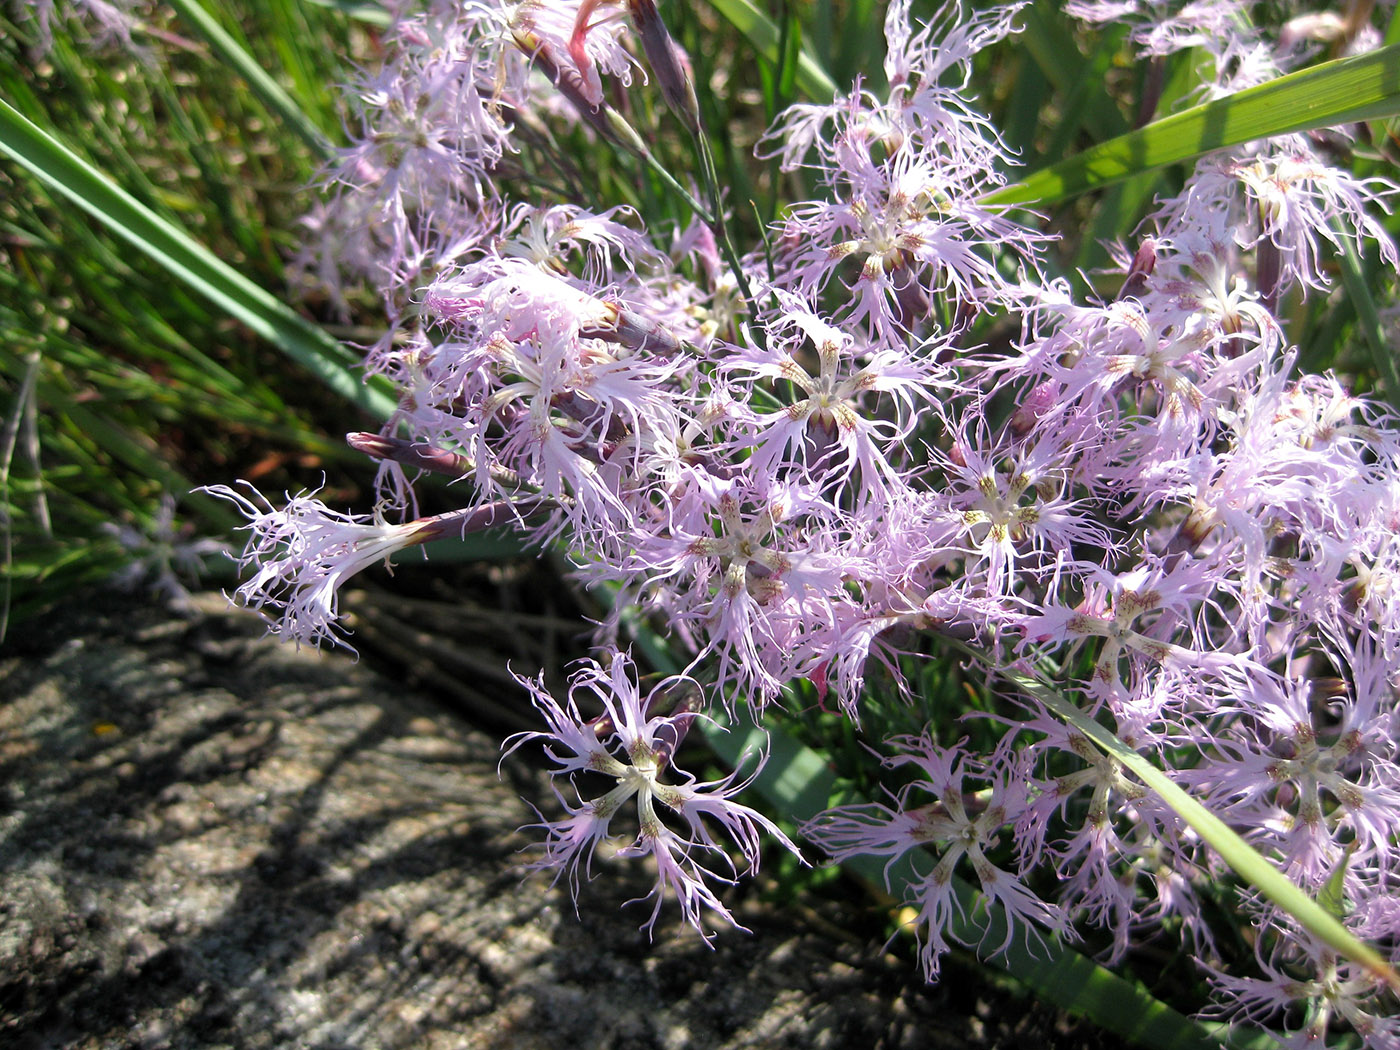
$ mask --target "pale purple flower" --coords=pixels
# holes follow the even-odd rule
[[[1395,813],[1400,812],[1400,775],[1394,742],[1389,736],[1391,712],[1377,710],[1374,689],[1360,707],[1346,692],[1330,700],[1322,717],[1313,712],[1319,705],[1312,682],[1300,677],[1280,677],[1255,673],[1239,679],[1231,697],[1217,706],[1216,713],[1242,714],[1206,737],[1211,742],[1206,763],[1184,774],[1216,811],[1236,825],[1260,848],[1281,858],[1287,874],[1306,887],[1315,888],[1327,880],[1345,855],[1353,872],[1372,870],[1384,875],[1400,869],[1400,852],[1393,843]],[[1357,887],[1354,877],[1346,885]]]
[[[1393,267],[1398,262],[1395,245],[1373,211],[1389,212],[1389,200],[1398,190],[1392,181],[1380,178],[1358,178],[1319,159],[1305,140],[1295,139],[1279,148],[1236,157],[1216,155],[1202,159],[1185,191],[1158,211],[1156,221],[1169,238],[1177,228],[1196,229],[1204,215],[1224,224],[1239,247],[1258,251],[1266,246],[1277,255],[1275,274],[1261,276],[1261,293],[1275,301],[1279,292],[1296,284],[1307,290],[1326,291],[1332,284],[1321,262],[1324,246],[1334,254],[1348,248],[1359,251],[1367,240],[1377,243],[1382,260]]]
[[[504,508],[491,505],[398,524],[337,511],[307,493],[290,498],[282,509],[275,508],[249,484],[248,490],[261,504],[229,487],[220,484],[200,490],[233,503],[247,519],[248,540],[238,563],[257,571],[234,592],[233,601],[260,612],[271,606],[278,618],[269,620],[270,632],[319,647],[325,641],[349,647],[337,631],[339,589],[350,577],[408,547],[505,523],[509,515]]]
[[[916,24],[911,16],[911,0],[894,0],[888,5],[884,25],[887,47],[884,69],[894,97],[913,110],[911,123],[922,126],[929,138],[942,137],[947,130],[928,118],[939,109],[981,125],[990,136],[996,136],[992,124],[969,110],[966,98],[974,59],[980,51],[1016,32],[1015,18],[1026,5],[1026,0],[1015,0],[992,5],[985,9],[968,10],[957,0],[945,0],[928,21]]]
[[[1113,573],[1094,565],[1079,566],[1084,597],[1075,607],[1048,602],[1021,622],[1028,641],[1042,645],[1047,642],[1068,643],[1077,647],[1092,638],[1103,639],[1091,676],[1091,687],[1105,695],[1116,686],[1139,682],[1150,667],[1177,671],[1215,674],[1248,662],[1212,643],[1204,609],[1213,602],[1217,576],[1209,562],[1176,558],[1161,560],[1150,556],[1127,572]]]
[[[117,45],[144,59],[149,57],[148,52],[133,41],[133,34],[147,22],[153,5],[147,0],[13,0],[13,7],[21,22],[31,19],[36,20],[38,38],[33,52],[37,55],[45,55],[52,48],[54,23],[63,20],[80,21],[91,36],[92,45],[99,47]]]
[[[827,505],[803,485],[742,477],[723,479],[695,472],[689,489],[676,497],[656,525],[633,534],[633,549],[622,558],[614,576],[627,581],[641,600],[656,602],[676,625],[685,624],[709,636],[694,661],[714,653],[718,656],[716,692],[725,696],[724,685],[736,683],[759,705],[776,695],[784,681],[796,673],[794,659],[811,650],[799,640],[810,632],[823,633],[832,621],[831,605],[850,602],[844,586],[848,574],[859,576],[851,556],[834,547],[835,538],[821,527]]]
[[[994,865],[987,855],[1017,823],[1029,801],[1026,772],[1019,761],[1004,751],[987,763],[969,756],[961,745],[943,749],[925,737],[903,737],[890,741],[900,752],[882,761],[887,768],[913,765],[922,775],[893,795],[893,806],[876,803],[837,807],[822,814],[804,827],[804,833],[838,861],[857,855],[887,856],[886,878],[897,859],[914,850],[920,851],[920,876],[904,890],[907,904],[917,909],[921,943],[920,956],[926,979],[935,980],[939,972],[941,958],[954,942],[987,949],[993,954],[1004,952],[1018,936],[1026,940],[1038,938],[1037,926],[1066,937],[1072,935],[1064,915],[1053,905],[1042,901],[1012,872]],[[963,859],[976,877],[980,893],[976,911],[996,906],[1006,919],[1006,932],[1001,944],[985,945],[969,932],[979,915],[967,913],[954,878]],[[969,783],[985,784],[986,791],[973,790]],[[936,859],[923,851],[936,851]]]
[[[1239,250],[1233,239],[1219,240],[1222,231],[1205,222],[1177,230],[1172,241],[1159,241],[1155,271],[1145,282],[1151,294],[1162,296],[1166,301],[1153,303],[1153,317],[1158,325],[1170,326],[1182,333],[1177,341],[1212,352],[1211,364],[1200,378],[1206,386],[1217,386],[1240,373],[1240,366],[1224,367],[1224,362],[1247,353],[1264,358],[1277,357],[1282,338],[1279,322],[1262,302],[1245,277]]]
[[[629,207],[620,206],[595,215],[576,205],[561,204],[543,209],[527,202],[512,208],[494,247],[501,257],[524,259],[543,269],[562,275],[568,274],[568,265],[579,255],[583,260],[581,279],[584,286],[605,286],[617,271],[631,271],[660,264],[661,255],[645,235],[617,220],[624,217],[637,221],[636,214]]]
[[[855,172],[840,186],[835,200],[817,200],[796,204],[778,230],[779,285],[810,299],[825,291],[834,280],[842,280],[851,297],[837,313],[843,323],[864,329],[874,344],[892,348],[907,346],[911,334],[927,329],[935,296],[965,309],[1013,301],[1020,286],[1003,278],[995,261],[998,252],[1015,253],[1021,266],[1034,266],[1040,237],[975,199],[971,185],[984,171],[950,169],[938,158],[908,146],[869,171]]]
[[[955,436],[952,451],[939,459],[945,475],[949,524],[967,551],[964,573],[984,582],[990,594],[1009,598],[1025,583],[1024,574],[1043,575],[1079,544],[1111,554],[1116,544],[1111,533],[1090,517],[1086,506],[1066,495],[1073,462],[1080,449],[1047,437],[1028,443],[1001,446],[975,433]]]
[[[898,151],[908,145],[910,152],[940,157],[939,168],[971,181],[969,187],[990,188],[1004,180],[998,171],[1008,166],[1011,156],[992,123],[970,104],[965,94],[976,52],[1013,32],[1015,15],[1025,4],[1014,2],[972,12],[957,0],[944,3],[927,23],[913,20],[908,0],[896,0],[888,6],[884,26],[888,50],[884,64],[891,92],[884,100],[859,87],[825,105],[795,104],[781,114],[760,143],[760,157],[779,156],[784,170],[795,170],[811,150],[818,154],[818,166],[833,186],[868,175],[875,167],[874,150]]]
[[[1331,949],[1312,943],[1282,942],[1271,952],[1260,942],[1255,958],[1263,977],[1235,976],[1213,968],[1206,968],[1219,1004],[1207,1011],[1206,1016],[1237,1022],[1244,1021],[1266,1029],[1288,1050],[1317,1050],[1334,1044],[1334,1031],[1353,1032],[1369,1050],[1400,1050],[1400,1019],[1395,1016],[1388,991],[1358,964],[1339,958]]]
[[[866,351],[850,335],[828,323],[808,303],[784,293],[776,293],[785,310],[768,322],[765,346],[739,348],[722,366],[725,373],[735,376],[734,393],[747,391],[752,421],[735,440],[740,448],[752,448],[748,469],[758,477],[794,473],[814,483],[819,490],[851,491],[855,507],[886,502],[889,492],[905,483],[890,457],[912,433],[917,409],[935,398],[931,383],[937,371],[927,358],[882,348]],[[765,412],[756,407],[767,400],[752,388],[762,379],[780,390],[785,383],[795,388],[792,401]],[[817,367],[811,371],[801,362],[809,356],[808,343],[815,350]]]
[[[186,584],[195,582],[208,573],[208,559],[230,553],[229,547],[224,541],[210,537],[194,537],[189,528],[177,526],[175,521],[176,499],[171,493],[165,493],[148,527],[139,528],[129,524],[104,523],[102,530],[116,541],[130,560],[110,578],[112,585],[127,592],[143,585],[175,608],[185,608],[191,603],[191,595]]]
[[[1227,66],[1227,59],[1254,42],[1247,5],[1241,0],[1069,0],[1065,6],[1066,13],[1087,22],[1127,24],[1133,27],[1130,37],[1144,57],[1160,57],[1191,48],[1201,48],[1216,58],[1217,69]]]
[[[911,334],[926,334],[933,298],[943,297],[958,311],[1015,300],[1019,284],[1003,279],[996,256],[1012,255],[1019,269],[1036,270],[1041,237],[980,200],[1003,181],[1010,156],[987,120],[970,107],[962,95],[975,50],[1009,33],[1017,4],[1005,5],[983,15],[967,16],[958,2],[948,3],[930,24],[913,28],[906,3],[892,4],[886,20],[890,98],[883,102],[858,89],[826,106],[797,105],[779,117],[761,145],[768,155],[780,155],[785,168],[797,167],[812,149],[831,197],[793,205],[775,237],[782,287],[811,298],[843,275],[852,299],[837,312],[841,322],[867,330],[872,343],[892,348],[906,346]],[[952,88],[941,83],[947,73],[959,80]]]
[[[503,472],[554,501],[559,509],[558,528],[566,523],[583,535],[597,535],[605,522],[627,516],[619,481],[639,472],[652,433],[673,434],[681,425],[668,384],[685,363],[667,355],[679,345],[664,328],[644,324],[626,303],[596,298],[553,270],[516,258],[492,258],[435,283],[425,294],[424,310],[450,324],[453,338],[424,350],[417,364],[420,388],[405,416],[421,438],[436,446],[459,447],[475,465],[473,477],[484,498],[508,498],[513,491],[500,481]]]
[[[1167,915],[1181,915],[1199,942],[1209,942],[1209,931],[1200,920],[1198,900],[1186,875],[1198,874],[1177,841],[1183,830],[1173,812],[1127,772],[1120,760],[1109,755],[1077,730],[1030,702],[1031,716],[1011,724],[1041,737],[1033,747],[1041,766],[1067,770],[1054,777],[1034,779],[1030,799],[1016,823],[1017,841],[1027,869],[1042,859],[1050,860],[1059,879],[1057,902],[1066,914],[1111,932],[1110,962],[1120,960],[1133,944]],[[1152,735],[1119,721],[1119,736],[1139,746]],[[1139,895],[1143,883],[1158,885],[1156,907],[1148,907]]]
[[[516,44],[526,56],[545,60],[561,82],[575,89],[584,101],[596,109],[603,105],[602,79],[604,75],[615,77],[624,85],[631,84],[631,71],[637,63],[622,44],[629,34],[626,23],[615,17],[618,9],[606,0],[523,0],[514,5],[509,27]]]
[[[398,24],[394,36],[401,49],[398,62],[362,79],[355,92],[359,130],[350,147],[340,151],[330,178],[348,193],[366,197],[379,209],[377,217],[387,228],[387,242],[392,250],[416,218],[462,203],[476,204],[496,196],[490,173],[511,150],[512,107],[502,82],[498,16],[483,4],[466,4],[455,17],[430,15]]]
[[[577,805],[556,789],[567,816],[535,825],[547,833],[542,856],[531,865],[536,870],[555,870],[555,880],[566,874],[576,899],[581,872],[589,877],[597,847],[612,836],[612,820],[629,801],[636,799],[638,822],[636,836],[617,856],[653,856],[658,872],[653,911],[642,927],[652,933],[667,894],[674,895],[684,919],[708,940],[713,936],[703,927],[706,910],[734,926],[740,925],[711,888],[712,882],[734,882],[736,866],[711,829],[720,829],[739,849],[747,873],[757,872],[760,861],[760,835],[766,833],[800,858],[798,849],[770,819],[733,799],[749,782],[739,780],[737,771],[718,781],[700,782],[674,766],[675,752],[697,714],[685,694],[700,687],[688,679],[666,679],[643,698],[629,655],[615,651],[607,667],[589,659],[572,675],[567,699],[562,704],[546,690],[542,676],[536,680],[516,676],[550,726],[549,730],[518,734],[506,742],[506,755],[533,739],[545,742],[545,753],[555,764],[554,775],[574,781],[589,773],[615,782],[611,790],[587,800],[576,782]],[[601,707],[601,716],[587,721],[579,703]]]

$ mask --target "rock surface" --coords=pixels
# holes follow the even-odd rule
[[[1068,1028],[1052,1011],[982,983],[976,971],[949,964],[943,985],[925,988],[907,964],[883,955],[877,926],[851,936],[832,903],[784,911],[740,891],[727,897],[753,932],[723,931],[711,949],[667,914],[651,944],[637,928],[648,908],[618,906],[650,888],[644,872],[612,865],[582,891],[579,910],[541,875],[522,879],[519,828],[536,818],[521,798],[549,799],[543,773],[518,760],[497,771],[499,744],[362,662],[279,645],[213,595],[191,616],[104,597],[68,607],[14,634],[0,658],[0,1045],[12,1048],[435,1048],[621,1050],[1110,1045],[1096,1033]]]

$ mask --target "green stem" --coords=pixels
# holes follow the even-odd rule
[[[754,327],[761,343],[765,340],[763,326],[755,310],[756,305],[751,287],[729,233],[722,206],[721,193],[717,169],[708,137],[702,124],[693,136],[697,154],[710,201],[712,217],[709,223],[727,263],[735,277],[740,293],[748,306]]]

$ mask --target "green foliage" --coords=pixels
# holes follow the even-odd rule
[[[1213,150],[1280,135],[1396,116],[1400,111],[1400,44],[1373,52],[1309,68],[1172,115],[1059,161],[992,196],[994,202],[1008,204],[1060,203],[1079,194],[1151,172],[1171,164],[1190,160]]]
[[[152,534],[166,493],[178,498],[177,520],[191,534],[224,533],[233,523],[220,503],[187,493],[196,485],[232,475],[279,478],[282,463],[299,465],[284,483],[301,487],[306,471],[353,458],[329,434],[348,421],[341,400],[299,392],[294,372],[267,343],[303,344],[307,365],[333,361],[342,373],[352,355],[272,294],[283,289],[283,266],[317,161],[304,141],[200,43],[196,28],[173,20],[147,27],[136,42],[161,50],[146,61],[118,51],[95,57],[60,30],[49,53],[35,61],[33,24],[0,21],[0,369],[0,404],[8,440],[0,443],[0,497],[6,535],[0,637],[7,615],[25,615],[80,583],[103,580],[130,558],[103,526],[121,525]],[[336,85],[352,31],[329,13],[282,0],[224,5],[216,14],[253,42],[259,65],[279,72],[319,122],[336,127]],[[363,396],[353,376],[341,395]]]

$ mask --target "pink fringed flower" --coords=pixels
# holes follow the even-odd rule
[[[545,753],[555,764],[554,776],[574,779],[590,773],[614,780],[615,786],[601,795],[573,803],[556,789],[567,815],[535,825],[546,832],[543,855],[531,867],[566,874],[576,899],[581,868],[590,877],[596,847],[612,835],[611,822],[629,800],[636,798],[639,827],[634,841],[618,851],[618,856],[652,855],[657,865],[655,905],[643,928],[651,933],[668,892],[680,903],[683,918],[709,940],[702,916],[708,910],[732,925],[739,925],[712,888],[711,882],[731,883],[738,872],[729,853],[715,838],[711,828],[721,828],[738,849],[748,873],[759,869],[761,833],[767,833],[800,858],[797,848],[770,819],[733,799],[749,782],[737,779],[737,771],[718,781],[701,782],[672,765],[677,748],[697,715],[685,694],[699,689],[688,678],[667,679],[642,698],[629,655],[614,653],[609,668],[589,659],[572,677],[567,700],[562,704],[547,691],[542,681],[516,676],[549,726],[549,730],[518,734],[506,743],[507,755],[531,739],[543,741]],[[588,720],[579,702],[602,706],[601,716]],[[677,782],[662,779],[669,771]]]
[[[480,531],[506,522],[512,513],[499,503],[396,524],[365,516],[334,511],[306,492],[291,498],[279,511],[249,485],[249,491],[262,505],[223,484],[199,490],[230,501],[248,518],[249,539],[239,560],[241,567],[255,566],[256,573],[236,590],[234,600],[257,611],[270,606],[280,612],[270,631],[298,642],[318,646],[325,641],[349,647],[337,632],[339,589],[350,577],[406,548],[446,537]]]
[[[953,942],[980,946],[986,931],[984,909],[999,908],[1007,922],[1004,939],[992,947],[993,954],[1004,952],[1018,935],[1036,938],[1035,925],[1064,936],[1072,935],[1063,912],[1038,897],[1011,871],[994,864],[989,855],[1005,840],[1031,802],[1025,764],[1005,751],[986,764],[969,756],[960,745],[942,749],[926,737],[906,737],[891,741],[902,753],[882,760],[887,767],[915,766],[923,775],[895,794],[893,807],[874,803],[830,809],[804,828],[804,834],[823,847],[838,862],[857,855],[887,856],[886,878],[897,860],[912,850],[934,850],[936,860],[924,853],[920,877],[909,886],[909,906],[917,908],[920,926],[926,926],[920,954],[927,980],[937,979],[941,958]],[[971,913],[954,873],[965,858],[982,892]],[[987,791],[969,788],[969,782],[981,782]]]

